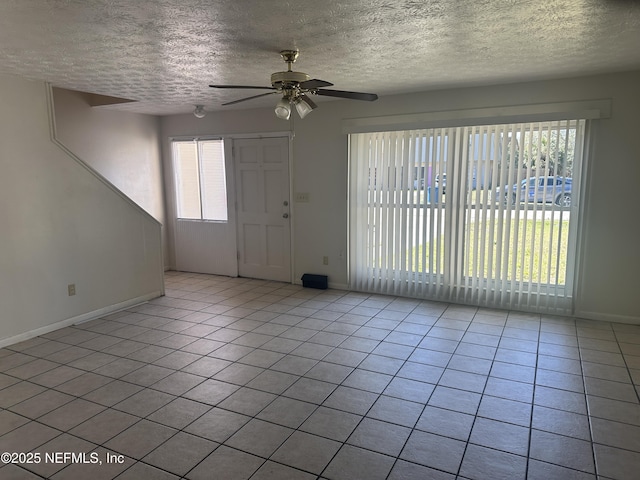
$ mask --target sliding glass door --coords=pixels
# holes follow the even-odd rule
[[[437,129],[351,134],[350,179],[350,274],[352,287],[361,290],[489,306],[566,313],[571,310],[576,227],[584,121],[572,121],[461,127]]]

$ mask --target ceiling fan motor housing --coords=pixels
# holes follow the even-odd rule
[[[271,83],[274,88],[281,89],[289,89],[297,87],[300,83],[309,80],[310,78],[308,74],[300,72],[288,71],[282,72],[276,72],[271,75]]]

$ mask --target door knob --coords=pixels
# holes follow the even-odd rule
[[[289,217],[289,214],[288,213],[284,213],[282,216],[284,219],[285,217],[285,219]]]

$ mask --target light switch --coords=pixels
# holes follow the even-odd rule
[[[306,193],[296,192],[294,197],[296,202],[299,203],[308,203],[309,201],[309,193]]]

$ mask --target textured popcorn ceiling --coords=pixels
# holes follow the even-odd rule
[[[336,89],[372,92],[382,95],[455,86],[476,85],[640,69],[640,2],[625,0],[322,0],[0,0],[0,72],[51,82],[55,86],[135,100],[134,104],[122,104],[114,108],[153,114],[166,114],[192,111],[194,104],[204,104],[207,109],[248,108],[274,104],[272,96],[231,107],[220,107],[220,103],[263,92],[254,90],[221,91],[208,88],[209,83],[269,85],[270,73],[286,69],[277,52],[296,47],[302,52],[294,69],[334,83]]]

